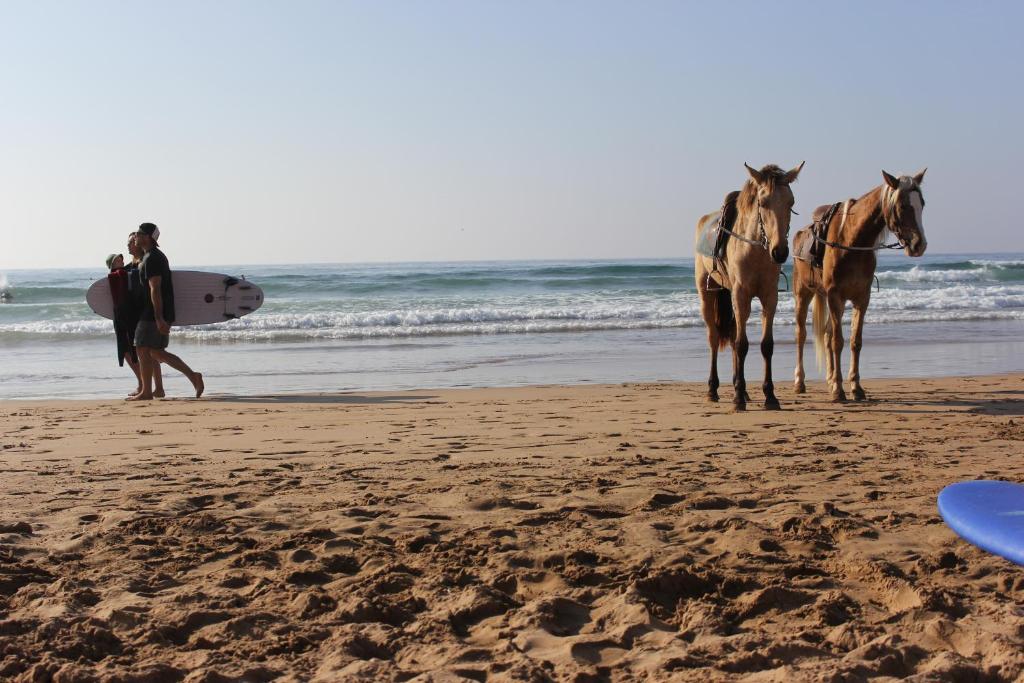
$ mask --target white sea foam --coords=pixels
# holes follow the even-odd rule
[[[217,325],[176,328],[175,335],[181,338],[208,341],[263,341],[309,339],[360,339],[468,335],[484,335],[686,327],[703,325],[697,295],[680,293],[664,299],[656,296],[636,297],[616,301],[580,300],[563,305],[525,306],[422,307],[358,312],[315,312],[311,313],[263,312]],[[951,286],[922,289],[885,288],[873,294],[869,316],[871,322],[899,322],[978,319],[1005,320],[1024,320],[1024,286],[960,284]],[[113,324],[103,319],[87,318],[0,324],[0,335],[43,335],[60,338],[103,337],[111,335]],[[792,296],[783,295],[779,300],[778,324],[791,324],[794,305]],[[761,308],[754,302],[752,319],[755,323]]]
[[[982,259],[971,259],[967,261],[973,265],[986,266],[1000,268],[1015,268],[1024,267],[1024,260],[1004,260]]]
[[[929,270],[916,266],[906,271],[879,271],[875,274],[882,281],[912,282],[916,283],[925,282],[944,283],[978,281],[991,278],[992,273],[989,267],[982,267],[966,270]]]
[[[546,285],[552,269],[546,264],[515,266],[492,264],[454,272],[439,265],[435,274],[425,266],[415,268],[419,284],[412,295],[384,288],[376,294],[354,293],[349,286],[353,278],[383,283],[408,275],[408,266],[390,266],[379,269],[332,267],[317,275],[321,285],[311,294],[306,288],[274,294],[274,284],[267,283],[267,305],[255,314],[221,324],[177,329],[175,336],[206,342],[384,338],[668,328],[702,326],[699,303],[686,267],[671,265],[672,278],[665,278],[666,264],[634,264],[601,266],[602,282],[570,290]],[[955,258],[933,262],[887,258],[878,274],[882,289],[873,293],[868,319],[873,323],[972,319],[1017,320],[1024,314],[1024,260]],[[89,278],[57,273],[35,276],[20,306],[0,306],[0,338],[45,336],[53,340],[110,337],[111,322],[91,316],[78,288]],[[792,294],[780,294],[778,325],[791,325],[794,306]],[[559,273],[595,272],[593,264],[559,266]],[[500,287],[480,289],[479,282],[502,282]],[[310,275],[297,267],[294,277],[299,280]],[[753,325],[761,310],[755,301],[752,313]],[[272,276],[287,283],[289,274],[279,273]],[[628,283],[620,281],[619,272],[630,273]],[[444,287],[437,287],[438,274],[444,275]],[[666,284],[679,284],[674,292]]]

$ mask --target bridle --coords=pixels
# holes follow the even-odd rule
[[[724,212],[721,216],[717,230],[725,233],[741,241],[754,246],[760,247],[770,254],[770,242],[766,231],[762,213],[763,203],[758,199],[757,208],[757,213],[758,229],[760,240],[754,240],[746,237],[726,228],[723,224],[724,220]],[[709,284],[712,282],[712,275],[718,271],[719,262],[719,258],[712,259],[713,266],[711,271],[707,275],[707,287],[708,291],[713,291]],[[787,225],[786,233],[783,240],[788,244],[789,229]],[[785,277],[785,273],[780,263],[779,268],[780,274]],[[796,211],[791,208],[790,210],[792,214],[799,215]],[[787,283],[787,291],[789,286],[788,281],[786,277]]]
[[[757,209],[757,215],[759,236],[759,240],[750,239],[731,230],[726,228],[720,223],[718,230],[723,232],[743,242],[760,247],[770,252],[770,241],[766,231],[762,213],[763,203],[758,200]],[[788,228],[784,240],[788,243]],[[795,210],[789,209],[795,215],[799,215]]]
[[[896,242],[868,247],[859,247],[841,244],[829,241],[819,236],[812,230],[811,235],[816,241],[827,246],[846,251],[859,251],[864,252],[873,251],[877,251],[885,249],[907,249],[908,245],[898,230],[892,226],[892,211],[886,211],[884,200],[882,207],[882,213],[886,228],[896,237]],[[818,221],[822,228],[823,233],[827,231],[828,225],[823,217],[822,221]],[[827,216],[829,224],[831,221],[832,215],[831,211]]]

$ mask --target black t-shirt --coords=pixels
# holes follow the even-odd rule
[[[128,300],[125,307],[127,314],[137,320],[142,310],[145,306],[145,301],[147,297],[147,288],[141,280],[140,275],[140,264],[129,264],[125,266],[125,271],[127,272]]]
[[[172,324],[175,319],[173,286],[169,264],[166,257],[158,248],[154,247],[150,252],[146,253],[141,263],[139,272],[141,280],[145,287],[146,294],[144,300],[144,305],[140,319],[147,321],[155,321],[155,314],[149,289],[149,278],[160,276],[161,280],[161,291],[164,320]]]

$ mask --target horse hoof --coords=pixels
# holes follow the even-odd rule
[[[733,408],[734,412],[746,412],[746,402],[735,402]]]
[[[777,399],[773,400],[766,400],[764,407],[765,410],[781,410],[781,406]]]
[[[797,394],[802,394],[806,393],[806,385],[803,383],[799,383],[794,385],[794,392]]]
[[[847,401],[846,395],[842,393],[838,394],[834,394],[832,398],[832,403],[846,403]]]
[[[858,388],[853,391],[854,400],[859,401],[863,401],[867,399],[865,391],[860,388]]]
[[[706,401],[715,403],[719,402],[719,397],[717,393],[708,393],[706,397]]]

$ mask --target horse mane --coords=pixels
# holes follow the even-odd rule
[[[755,208],[757,203],[757,187],[753,179],[748,178],[744,184],[737,200],[737,205],[741,211],[746,212]],[[774,164],[768,164],[761,168],[759,172],[764,178],[770,193],[775,191],[776,184],[783,185],[789,185],[784,180],[787,172]]]
[[[912,190],[915,186],[913,179],[909,176],[905,175],[898,178],[899,184],[898,188],[894,190],[887,183],[883,183],[881,187],[882,191],[880,199],[887,213],[891,213],[896,208],[901,192]]]

